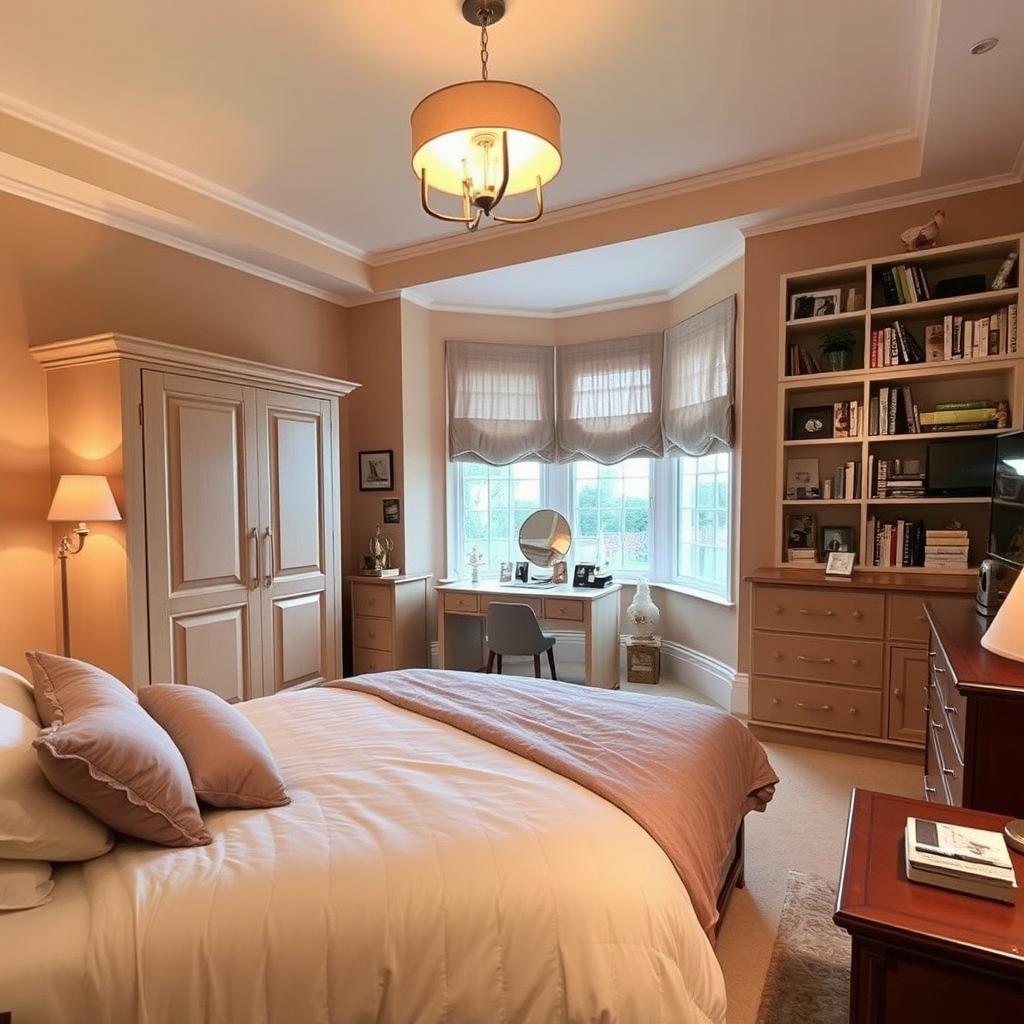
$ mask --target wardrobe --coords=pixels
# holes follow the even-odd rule
[[[53,484],[62,473],[103,473],[110,481],[124,521],[95,527],[82,553],[69,564],[72,656],[92,661],[138,686],[166,682],[203,686],[234,702],[335,678],[341,674],[341,516],[339,399],[358,386],[350,382],[116,334],[33,347],[33,356],[46,368]]]

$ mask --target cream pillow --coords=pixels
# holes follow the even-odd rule
[[[38,724],[12,708],[0,705],[0,859],[55,861],[76,861],[90,859],[104,854],[111,848],[113,840],[109,830],[85,811],[53,790],[43,774],[33,745],[40,732]]]
[[[12,911],[28,909],[48,902],[55,883],[52,878],[52,869],[49,863],[42,861],[0,861],[0,911]]]
[[[36,724],[40,724],[32,686],[25,678],[10,669],[0,666],[0,705],[12,708],[20,712]]]

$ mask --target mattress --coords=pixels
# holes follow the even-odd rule
[[[685,1024],[726,1020],[722,974],[678,875],[659,845],[625,813],[572,781],[473,736],[361,693],[320,688],[260,699],[238,707],[268,740],[293,799],[289,806],[269,810],[205,812],[214,840],[209,847],[173,851],[126,840],[96,862],[58,868],[54,900],[42,908],[0,915],[0,1009],[13,1010],[15,1024],[172,1024],[338,1024],[614,1022]]]

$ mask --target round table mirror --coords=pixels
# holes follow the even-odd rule
[[[551,567],[556,563],[565,559],[572,542],[571,528],[564,516],[554,510],[542,509],[530,515],[524,522],[519,533],[519,546],[523,557],[534,565],[542,567]]]

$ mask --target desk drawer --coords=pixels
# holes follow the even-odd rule
[[[828,589],[800,586],[787,587],[771,586],[757,586],[755,590],[753,624],[755,629],[862,638],[882,639],[884,632],[884,595],[880,593],[853,591],[842,592]]]
[[[393,615],[392,594],[392,588],[388,586],[354,583],[352,587],[352,607],[354,615],[384,617],[389,618]]]
[[[394,660],[391,652],[384,652],[357,647],[354,652],[354,670],[356,675],[388,671],[394,669]]]
[[[391,652],[393,648],[393,623],[390,619],[356,616],[354,620],[354,645],[359,648],[365,648],[370,650]]]
[[[772,675],[881,689],[883,685],[883,647],[882,643],[780,633],[754,632],[752,648],[752,668],[754,673],[761,675]]]
[[[959,761],[964,762],[966,713],[966,701],[953,682],[951,670],[941,649],[936,645],[929,649],[930,668],[932,717],[940,721],[945,720],[948,724],[951,741],[955,746]]]
[[[929,628],[923,605],[926,598],[921,595],[891,594],[889,598],[889,611],[887,635],[889,639],[924,644],[928,642]]]
[[[545,598],[543,602],[543,614],[545,618],[572,621],[582,622],[584,618],[584,601],[575,599]]]
[[[957,806],[962,805],[964,767],[955,750],[948,723],[942,713],[935,708],[936,696],[933,688],[932,702],[928,725],[931,751],[936,756],[929,759],[929,766],[934,774],[939,776],[948,793],[948,802]]]
[[[882,695],[877,691],[868,691],[833,685],[781,679],[772,679],[755,676],[752,685],[752,717],[760,721],[799,726],[819,730],[858,735],[881,737]]]
[[[480,610],[480,599],[478,594],[456,593],[445,592],[444,597],[444,611],[477,614]]]
[[[542,617],[542,599],[522,596],[517,596],[514,592],[506,596],[479,596],[479,603],[480,612],[486,614],[491,604],[496,603],[507,603],[528,605],[538,617]]]

